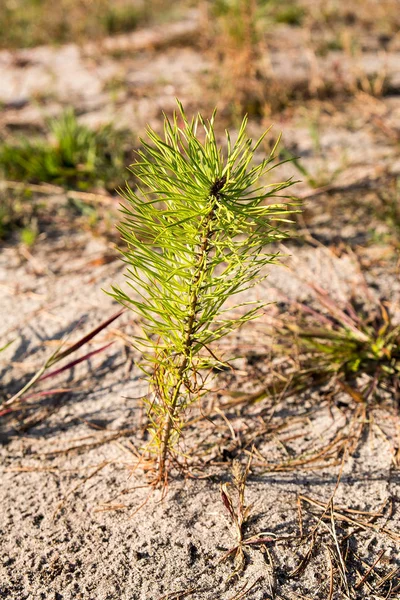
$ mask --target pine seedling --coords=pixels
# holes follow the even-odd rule
[[[164,118],[164,139],[150,128],[132,170],[140,184],[135,192],[128,187],[124,194],[126,205],[122,210],[125,217],[119,228],[127,248],[122,253],[127,264],[127,282],[134,291],[132,295],[119,288],[113,288],[113,296],[124,305],[133,309],[143,323],[143,333],[134,340],[142,353],[142,368],[149,378],[150,392],[148,397],[149,443],[145,450],[156,454],[157,470],[156,482],[165,485],[171,463],[177,455],[177,443],[180,437],[186,408],[206,391],[206,383],[213,370],[222,364],[210,347],[214,342],[260,314],[263,306],[261,302],[248,302],[234,306],[242,309],[237,317],[228,314],[226,302],[231,296],[247,290],[265,277],[264,267],[275,261],[277,254],[267,247],[285,237],[282,223],[287,222],[288,205],[265,203],[290,185],[291,181],[265,186],[256,185],[262,177],[271,170],[277,143],[268,157],[256,166],[250,166],[256,150],[260,148],[265,134],[255,143],[246,136],[247,118],[243,120],[235,143],[226,135],[226,153],[217,145],[214,126],[214,116],[208,122],[199,115],[189,122],[179,101],[179,110],[172,120]]]

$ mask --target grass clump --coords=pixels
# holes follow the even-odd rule
[[[209,46],[220,64],[218,78],[215,82],[219,101],[223,103],[225,111],[229,111],[236,122],[240,123],[243,113],[259,117],[263,114],[265,100],[263,81],[265,74],[260,71],[260,59],[263,53],[263,30],[265,2],[258,0],[219,0],[209,6],[208,13],[208,25],[207,30],[209,41]]]
[[[320,384],[331,383],[335,393],[344,392],[357,402],[366,403],[373,398],[379,399],[380,395],[386,392],[398,397],[398,383],[400,371],[400,325],[393,322],[386,304],[382,301],[372,301],[367,289],[363,298],[352,298],[342,306],[331,298],[325,290],[318,286],[311,285],[320,308],[316,310],[301,303],[297,303],[298,315],[295,323],[288,323],[281,331],[292,341],[295,334],[300,358],[300,368],[294,378],[294,383],[316,381]]]
[[[301,26],[303,22],[306,13],[303,7],[296,2],[285,2],[282,6],[279,2],[279,8],[276,9],[274,16],[274,20],[278,23],[287,24],[293,26]]]
[[[29,202],[25,201],[31,198],[29,194],[22,200],[16,195],[11,192],[0,190],[0,240],[5,239],[13,229],[23,229],[35,220],[35,207]],[[24,211],[24,205],[27,204],[28,209]]]
[[[60,0],[56,3],[46,0],[4,0],[1,5],[0,48],[25,48],[41,45],[71,43],[83,43],[89,40],[100,40],[106,36],[129,32],[141,27],[170,20],[193,3],[188,0],[177,0],[173,5],[164,3],[160,0],[90,0]]]
[[[238,303],[235,316],[227,314],[226,301],[231,297],[252,287],[264,277],[263,267],[276,261],[277,254],[269,248],[270,244],[284,238],[281,221],[286,221],[287,204],[264,204],[290,185],[290,181],[264,187],[257,182],[273,168],[276,144],[269,156],[256,166],[249,166],[265,134],[255,144],[246,135],[247,118],[243,120],[236,142],[232,144],[228,131],[226,153],[218,146],[214,128],[214,116],[207,122],[199,115],[189,122],[180,104],[178,113],[172,121],[165,117],[163,139],[148,128],[149,143],[145,141],[132,170],[140,183],[137,193],[128,188],[125,194],[125,219],[119,228],[128,249],[122,253],[128,266],[127,279],[134,295],[114,287],[115,298],[138,314],[143,322],[143,334],[135,340],[143,354],[142,367],[148,378],[151,390],[148,400],[149,443],[146,449],[156,455],[157,471],[154,483],[165,484],[170,468],[177,456],[177,446],[185,421],[185,409],[207,391],[207,383],[215,368],[220,368],[225,362],[215,354],[214,342],[259,315],[263,306],[262,302]]]
[[[115,0],[111,2],[107,0],[61,0],[56,4],[50,0],[4,0],[2,7],[0,35],[0,47],[7,48],[32,47],[43,44],[56,43],[82,42],[91,39],[100,39],[105,36],[130,31],[149,22],[158,7],[158,0]]]
[[[217,0],[213,5],[211,9],[211,14],[213,18],[220,19],[220,27],[224,29],[228,37],[237,49],[245,47],[249,44],[257,44],[259,41],[259,33],[257,29],[257,19],[260,15],[260,11],[265,3],[258,0],[223,0]]]
[[[247,505],[245,497],[247,479],[250,473],[251,461],[251,456],[244,468],[237,460],[233,462],[232,469],[232,482],[221,484],[220,492],[222,502],[227,512],[234,529],[236,543],[234,547],[230,548],[222,558],[223,561],[230,557],[233,557],[234,563],[234,571],[231,577],[238,575],[244,570],[246,564],[245,549],[251,547],[256,547],[263,548],[265,543],[274,541],[275,534],[268,532],[263,532],[253,535],[246,535],[246,530],[249,523],[254,506],[253,504]]]
[[[0,171],[3,181],[0,180],[0,240],[7,239],[14,231],[18,232],[22,242],[27,245],[33,244],[44,223],[53,225],[63,215],[60,206],[55,206],[55,195],[62,196],[65,204],[65,191],[69,195],[66,207],[69,216],[82,216],[86,225],[97,228],[100,204],[91,207],[90,200],[93,191],[103,197],[109,202],[108,194],[112,194],[126,182],[120,176],[128,162],[131,146],[129,141],[131,134],[126,131],[116,130],[110,125],[103,126],[96,130],[92,130],[78,122],[77,116],[72,109],[68,109],[60,117],[52,119],[48,122],[48,129],[46,137],[9,139],[0,144]]]
[[[48,135],[43,139],[30,140],[26,138],[16,141],[4,142],[0,147],[0,164],[5,178],[30,183],[48,182],[70,188],[85,190],[99,185],[109,191],[114,191],[115,187],[123,183],[120,179],[120,174],[125,162],[127,136],[125,132],[114,130],[110,124],[94,131],[79,123],[73,109],[68,109],[58,118],[50,120]]]
[[[56,4],[46,0],[5,0],[2,10],[2,26],[0,30],[0,47],[6,48],[15,47],[31,47],[43,44],[54,43],[63,43],[91,38],[98,38],[108,34],[126,30],[128,23],[131,29],[135,28],[144,17],[143,12],[126,0],[118,0],[110,4],[107,0],[96,0],[92,2],[79,2],[75,0],[61,0]],[[121,18],[124,13],[125,19]]]
[[[394,244],[398,247],[400,243],[400,177],[394,177],[378,188],[377,193],[379,203],[376,209],[375,215],[379,220],[387,225]]]
[[[277,81],[266,57],[270,52],[268,40],[270,33],[276,29],[277,23],[286,23],[297,26],[303,23],[306,12],[297,2],[272,0],[218,0],[208,5],[207,34],[209,47],[220,64],[220,68],[214,84],[218,92],[218,102],[223,104],[225,112],[230,113],[235,121],[239,123],[244,113],[260,118],[288,103],[287,91],[282,83]]]

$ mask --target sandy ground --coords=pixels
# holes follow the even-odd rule
[[[301,576],[289,577],[307,551],[307,543],[297,546],[299,534],[297,499],[300,494],[326,503],[335,489],[341,467],[324,466],[324,461],[317,461],[316,467],[275,470],[272,465],[291,457],[306,455],[325,445],[349,419],[339,408],[330,409],[318,391],[283,401],[268,398],[252,407],[225,411],[230,426],[218,415],[189,431],[187,449],[202,440],[201,453],[195,451],[189,466],[195,479],[174,478],[163,501],[158,492],[150,493],[141,470],[135,471],[135,450],[143,444],[141,403],[134,399],[146,389],[130,359],[137,358],[117,339],[113,347],[67,377],[60,375],[60,387],[72,387],[74,392],[44,404],[21,422],[14,419],[2,425],[1,548],[0,594],[5,598],[158,599],[168,592],[191,591],[194,598],[231,598],[255,584],[247,598],[326,598],[329,588],[329,534],[320,532],[309,566]],[[16,248],[3,249],[1,261],[3,328],[18,335],[17,346],[8,350],[2,365],[13,364],[2,376],[12,380],[13,373],[39,365],[48,344],[83,318],[85,331],[116,309],[101,289],[123,278],[119,262],[88,268],[92,260],[108,250],[104,242],[76,232],[69,240],[68,261],[49,257],[53,242],[43,242],[36,250],[34,264],[19,255]],[[360,561],[360,573],[384,550],[385,562],[381,574],[398,565],[398,543],[380,527],[399,532],[399,477],[393,461],[393,445],[398,434],[390,412],[377,411],[356,452],[345,462],[335,496],[335,506],[383,513],[375,528],[363,531],[353,524],[344,528]],[[230,561],[220,562],[225,552],[235,544],[235,535],[220,498],[219,482],[230,481],[230,458],[235,455],[245,460],[242,446],[253,434],[262,459],[256,459],[246,489],[248,503],[255,503],[246,534],[270,533],[266,549],[248,548],[246,570],[238,577],[229,579],[234,569]],[[337,258],[327,249],[294,248],[304,275],[344,293],[357,281],[357,272],[348,257]],[[261,387],[269,365],[258,360],[256,378],[245,355],[262,346],[266,325],[262,321],[241,332],[233,342],[245,357],[236,361],[238,373],[230,377],[228,390],[245,393]],[[276,266],[258,296],[274,299],[278,288],[290,296],[305,299],[307,292],[287,269]],[[97,344],[132,329],[131,316],[125,315]],[[304,503],[304,527],[310,530],[317,522]],[[399,287],[393,278],[390,286],[394,296],[398,296]],[[334,598],[345,597],[339,581]],[[29,359],[20,363],[21,351]],[[36,275],[39,264],[44,274]],[[199,460],[206,464],[199,470]]]
[[[174,474],[165,497],[149,489],[142,468],[135,469],[138,450],[145,442],[143,409],[138,397],[147,391],[136,364],[138,357],[126,341],[137,325],[127,312],[94,341],[93,349],[113,339],[114,345],[88,363],[60,376],[57,385],[72,390],[48,399],[22,415],[1,422],[0,550],[0,598],[19,600],[153,600],[187,598],[214,600],[400,598],[400,592],[390,592],[399,584],[400,488],[398,465],[399,432],[397,420],[389,407],[373,411],[351,456],[341,454],[335,466],[321,459],[306,465],[291,466],[292,459],[316,454],[339,434],[354,436],[354,408],[348,398],[330,405],[323,390],[313,389],[285,399],[273,395],[255,404],[227,408],[188,428],[184,447],[188,452],[187,467],[190,478]],[[357,259],[367,268],[366,277],[374,294],[398,303],[400,290],[395,251],[384,241],[389,228],[371,213],[381,189],[389,190],[400,169],[398,145],[387,132],[395,135],[400,103],[396,93],[377,99],[364,95],[345,100],[339,112],[329,99],[282,112],[275,120],[277,130],[283,129],[286,146],[302,157],[305,166],[331,190],[312,190],[303,182],[295,190],[308,197],[300,230],[312,243],[289,242],[286,248],[294,272],[279,266],[271,267],[269,280],[251,293],[270,302],[280,299],[280,293],[301,301],[310,297],[304,280],[318,282],[340,299],[359,286]],[[70,47],[0,54],[5,76],[0,94],[5,107],[0,120],[3,128],[41,127],[44,114],[56,114],[67,100],[82,111],[82,120],[94,124],[116,116],[139,133],[147,120],[159,127],[160,107],[170,109],[177,93],[192,106],[210,65],[195,47],[185,45],[181,32],[197,26],[191,19],[175,33],[183,46],[157,53],[161,42],[150,41],[155,50],[147,50],[147,37],[120,38],[120,44],[135,48],[131,57],[116,58],[104,52],[94,61],[94,49]],[[54,219],[29,252],[13,241],[0,248],[0,339],[16,339],[0,360],[1,393],[12,394],[68,331],[75,339],[118,309],[104,291],[123,280],[123,266],[115,259],[113,244],[81,227],[80,222],[60,226]],[[267,315],[230,338],[225,349],[237,356],[234,373],[220,375],[221,392],[205,400],[204,408],[262,388],[271,367]],[[232,457],[244,462],[253,442],[258,449],[246,487],[246,502],[253,505],[245,536],[267,536],[267,543],[245,547],[246,567],[235,576],[232,560],[221,560],[236,543],[235,532],[221,500],[220,483],[231,481]],[[336,550],[338,538],[346,557],[351,593],[342,579]],[[318,520],[323,511],[311,501],[328,503],[334,492],[333,520]],[[120,81],[116,101],[111,103],[106,81]],[[30,99],[45,89],[51,92],[41,108]],[[310,130],[310,114],[319,125],[318,149]],[[275,177],[298,176],[292,165],[284,165]],[[375,574],[368,579],[369,568],[379,558]],[[251,124],[255,134],[261,132],[262,124]]]

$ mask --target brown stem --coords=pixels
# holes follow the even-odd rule
[[[169,442],[176,414],[178,401],[181,388],[184,380],[185,372],[189,363],[189,356],[193,341],[194,328],[199,296],[198,284],[204,271],[207,266],[207,256],[209,249],[211,238],[213,234],[212,225],[215,215],[215,202],[212,203],[210,212],[206,215],[204,225],[204,233],[200,243],[200,246],[196,268],[190,287],[192,291],[189,309],[189,314],[181,364],[178,370],[176,383],[171,393],[171,402],[168,411],[168,415],[162,436],[161,447],[158,471],[159,481],[165,483],[166,477],[166,465],[169,446]],[[210,191],[210,196],[217,200],[219,199],[219,193],[224,185],[226,180],[223,178],[214,183]]]

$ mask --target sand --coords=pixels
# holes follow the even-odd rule
[[[385,405],[370,412],[368,422],[351,421],[359,408],[346,394],[328,403],[328,389],[315,387],[283,398],[273,393],[256,403],[226,407],[228,401],[260,390],[279,361],[270,351],[269,322],[283,305],[271,306],[261,320],[245,327],[222,347],[236,357],[234,371],[221,374],[215,384],[221,390],[204,398],[202,409],[224,407],[190,426],[185,434],[186,474],[173,471],[166,494],[153,490],[136,456],[146,441],[144,408],[139,398],[148,390],[137,364],[140,357],[128,342],[138,324],[128,311],[92,342],[91,350],[113,340],[113,346],[51,382],[70,391],[42,399],[28,410],[3,419],[0,424],[0,598],[15,600],[153,600],[187,598],[202,600],[314,599],[321,600],[400,598],[400,591],[391,592],[399,583],[400,485],[398,465],[399,427],[390,396]],[[268,280],[246,297],[282,302],[282,297],[309,302],[311,293],[305,282],[320,283],[339,300],[360,288],[359,262],[364,266],[371,293],[397,303],[400,293],[396,255],[387,239],[388,225],[378,220],[372,210],[382,189],[388,191],[399,171],[398,148],[370,116],[394,124],[400,112],[400,100],[395,93],[379,98],[349,97],[336,112],[329,100],[310,104],[309,111],[317,110],[320,135],[318,152],[304,118],[304,106],[289,110],[276,117],[276,130],[284,129],[286,144],[329,189],[314,191],[304,182],[293,191],[307,196],[304,217],[297,229],[309,242],[291,240],[284,247],[286,266],[270,266]],[[104,238],[77,219],[68,223],[58,215],[63,198],[46,196],[55,213],[31,250],[21,246],[15,237],[2,246],[0,257],[0,341],[15,341],[0,357],[1,395],[11,396],[42,363],[67,332],[73,341],[116,311],[118,307],[104,291],[123,281],[123,268],[114,249],[115,234]],[[0,53],[6,76],[0,97],[5,107],[0,120],[3,128],[41,127],[44,115],[30,99],[51,84],[51,96],[45,101],[46,114],[58,114],[67,100],[82,112],[81,121],[94,125],[117,116],[138,135],[147,121],[160,128],[161,108],[171,110],[177,91],[190,108],[207,107],[211,99],[201,100],[210,60],[195,45],[148,51],[145,37],[121,38],[122,47],[131,44],[136,53],[118,58],[103,52],[93,64],[94,47],[43,48],[19,53],[31,61],[23,72],[18,53]],[[268,542],[244,546],[245,566],[236,574],[232,558],[222,559],[237,544],[236,533],[221,497],[221,484],[231,482],[233,458],[246,464],[253,443],[256,449],[246,487],[246,503],[253,506],[245,530],[245,539],[265,537]],[[351,454],[339,454],[336,466],[322,459],[293,467],[291,461],[315,455],[341,432],[349,439],[362,424],[362,432]],[[130,85],[120,86],[115,104],[104,86],[119,75]],[[341,578],[338,543],[346,559],[348,582]],[[284,165],[275,177],[298,176],[292,165]],[[278,66],[284,31],[274,42]],[[265,124],[252,122],[250,128],[258,135]],[[318,520],[324,511],[312,502],[323,503],[328,519]],[[70,68],[56,76],[59,63]],[[379,559],[374,576],[368,569]],[[294,78],[282,67],[290,83]],[[191,416],[200,416],[196,406]]]

